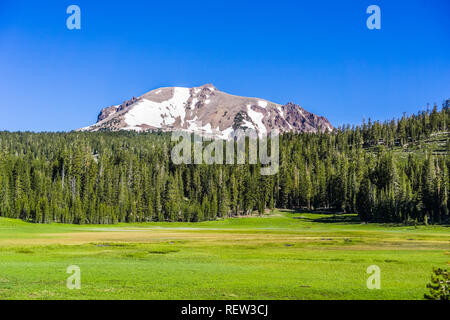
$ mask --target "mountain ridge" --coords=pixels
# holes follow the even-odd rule
[[[117,131],[121,130],[152,131],[158,130],[167,131],[181,130],[228,139],[239,129],[254,129],[260,137],[273,130],[277,130],[281,133],[288,132],[318,132],[333,131],[333,126],[325,117],[316,115],[307,111],[300,106],[291,102],[284,105],[279,104],[260,98],[243,97],[226,93],[219,90],[212,84],[206,84],[199,87],[188,88],[182,87],[163,87],[152,90],[138,97],[134,97],[118,105],[103,108],[97,118],[97,123],[77,130],[82,131]]]

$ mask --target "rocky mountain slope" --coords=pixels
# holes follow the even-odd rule
[[[210,84],[192,88],[170,87],[155,89],[137,98],[133,98],[121,104],[104,108],[99,114],[97,123],[88,127],[79,129],[80,131],[121,130],[151,131],[158,130],[166,131],[183,130],[216,136],[227,139],[232,136],[235,130],[248,128],[255,129],[260,137],[274,129],[278,129],[280,133],[287,132],[307,132],[330,131],[334,128],[326,118],[318,116],[307,111],[298,105],[291,103],[284,105],[277,104],[263,99],[242,97],[228,94],[220,91]]]

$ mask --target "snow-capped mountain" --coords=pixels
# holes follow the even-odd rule
[[[192,88],[176,87],[166,87],[153,90],[137,98],[133,98],[121,104],[104,108],[99,114],[97,123],[88,127],[79,129],[80,131],[119,130],[127,130],[146,131],[161,130],[165,131],[182,130],[224,138],[228,138],[232,136],[236,129],[254,128],[260,136],[276,128],[280,133],[292,131],[297,132],[312,132],[332,130],[332,126],[326,118],[315,115],[292,103],[281,105],[263,99],[243,97],[228,94],[220,91],[211,84],[201,86]]]

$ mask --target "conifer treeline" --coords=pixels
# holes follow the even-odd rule
[[[280,171],[274,176],[260,176],[260,165],[174,165],[170,160],[171,141],[170,134],[160,133],[107,132],[93,133],[21,133],[0,132],[0,215],[40,223],[57,222],[82,224],[148,221],[200,221],[241,214],[249,214],[255,211],[262,213],[266,208],[324,208],[358,213],[363,221],[392,222],[444,222],[449,220],[449,174],[450,166],[448,133],[446,148],[439,154],[410,152],[407,156],[400,156],[391,150],[401,148],[439,132],[447,132],[450,125],[449,99],[441,109],[435,108],[407,117],[382,123],[369,121],[360,126],[338,128],[333,134],[286,134],[280,137]]]

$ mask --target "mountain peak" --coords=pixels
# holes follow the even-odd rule
[[[205,84],[199,87],[202,88],[208,88],[216,90],[218,89],[211,83],[206,83],[208,84]]]
[[[298,105],[291,102],[285,105],[281,105],[262,99],[236,96],[219,91],[213,84],[209,83],[198,87],[189,88],[179,87],[167,87],[155,89],[139,97],[125,101],[121,104],[108,107],[101,110],[96,124],[78,130],[85,131],[109,130],[113,131],[124,130],[146,131],[161,130],[165,131],[182,130],[211,135],[227,139],[238,129],[254,129],[261,136],[276,128],[280,132],[305,132],[332,131],[333,127],[326,118],[318,116],[307,111]]]

